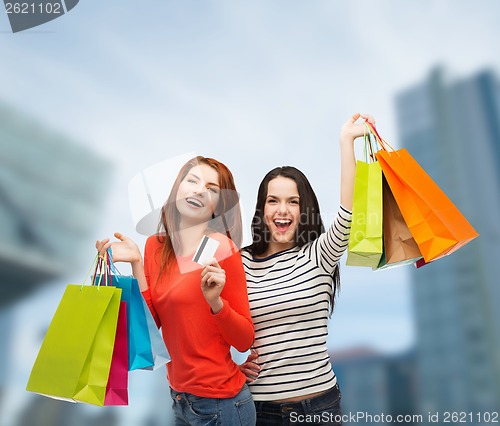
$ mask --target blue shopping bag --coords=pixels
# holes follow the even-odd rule
[[[154,362],[153,366],[147,367],[144,369],[150,370],[154,370],[162,366],[171,361],[171,358],[165,344],[162,336],[150,311],[144,298],[142,298],[143,304],[145,311],[147,323],[151,341],[151,347],[153,355]]]
[[[129,371],[146,368],[154,366],[154,361],[152,352],[150,335],[143,302],[143,298],[140,292],[137,280],[133,276],[111,275],[111,285],[122,289],[122,300],[127,303],[128,342],[129,356]]]
[[[108,254],[103,261],[101,258],[97,266],[94,281],[96,282],[100,280],[106,285],[114,286],[122,290],[121,301],[126,302],[127,312],[128,354],[128,370],[144,369],[149,368],[154,366],[154,362],[149,331],[142,296],[138,284],[137,279],[132,276],[128,276],[120,275],[111,260],[111,253]],[[103,277],[99,276],[98,272],[102,273]]]

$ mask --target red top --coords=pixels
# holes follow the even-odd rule
[[[218,398],[232,398],[238,393],[245,382],[245,377],[231,357],[230,346],[234,347],[241,352],[248,350],[254,340],[254,330],[250,314],[245,275],[239,251],[231,240],[218,232],[209,236],[221,242],[214,256],[226,273],[226,282],[221,294],[223,308],[219,313],[213,314],[201,291],[201,276],[202,266],[192,261],[192,256],[184,257],[177,257],[177,263],[158,278],[162,244],[158,242],[157,236],[152,236],[147,239],[144,257],[144,267],[149,289],[142,293],[159,327],[162,326],[162,334],[172,360],[167,365],[167,374],[170,385],[176,392],[187,392],[201,397]]]

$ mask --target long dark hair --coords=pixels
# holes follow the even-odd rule
[[[299,203],[300,209],[300,218],[296,234],[296,246],[301,247],[317,239],[325,230],[321,216],[319,204],[315,193],[310,183],[305,175],[299,170],[292,166],[277,167],[266,174],[259,186],[255,211],[252,221],[251,227],[253,243],[244,248],[253,256],[259,256],[265,253],[269,245],[270,237],[270,232],[264,218],[264,210],[268,189],[269,182],[278,177],[283,177],[291,179],[296,183],[300,199]],[[330,300],[330,316],[333,311],[335,298],[340,289],[340,278],[339,265],[337,264],[332,275],[333,280],[332,287],[332,294]]]
[[[242,229],[241,212],[233,176],[229,169],[222,163],[214,159],[201,156],[197,156],[184,164],[179,173],[172,187],[170,194],[162,208],[161,213],[161,218],[158,227],[158,231],[157,235],[158,241],[162,243],[162,252],[159,276],[176,258],[175,252],[175,248],[179,246],[177,239],[177,231],[179,230],[180,216],[176,206],[176,202],[177,192],[180,184],[192,168],[198,165],[206,165],[216,170],[219,176],[220,198],[213,216],[207,227],[207,232],[219,232],[228,236],[234,242],[237,247],[241,247],[242,233]]]

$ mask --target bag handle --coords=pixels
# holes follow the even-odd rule
[[[364,141],[363,153],[365,157],[365,163],[373,162],[373,153],[371,148],[370,133],[370,129],[366,126],[365,126],[363,134],[363,143]],[[366,129],[368,129],[368,133],[366,133]]]
[[[98,253],[97,253],[85,277],[81,286],[81,290],[82,290],[87,281],[87,279],[90,275],[92,271],[93,268],[94,270],[97,266],[98,258]],[[92,285],[94,285],[94,277],[92,280]]]
[[[122,275],[119,271],[115,265],[115,264],[112,259],[112,250],[111,245],[106,252],[107,256],[107,265],[110,277],[112,275],[114,276],[116,281],[119,282],[119,280],[118,276]]]
[[[97,285],[97,287],[100,287],[102,279],[104,275],[104,285],[107,286],[109,285],[109,277],[110,273],[107,264],[107,259],[108,255],[106,251],[103,256],[97,255],[97,261],[95,267],[92,285]],[[97,275],[99,275],[99,280],[96,284]]]
[[[94,268],[94,274],[92,278],[92,282],[91,285],[94,286],[100,287],[102,280],[103,273],[99,274],[99,280],[96,284],[96,279],[98,272],[102,272],[102,268],[103,258],[100,257],[98,253],[97,253],[89,269],[86,274],[81,286],[80,291],[82,291],[84,286],[86,285],[88,277],[91,276],[91,273]],[[104,274],[105,276],[105,280],[107,280],[107,275],[106,270]]]
[[[369,126],[367,122],[365,122],[365,126],[363,138],[364,140],[364,150],[365,162],[370,162],[372,163],[378,161],[375,154],[379,150],[381,146],[378,142],[376,137]]]
[[[376,140],[379,145],[383,150],[388,151],[397,152],[387,141],[382,138],[381,137],[373,124],[372,124],[367,121],[365,121],[365,125],[370,129],[370,133],[373,134]]]

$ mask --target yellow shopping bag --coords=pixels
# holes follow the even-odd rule
[[[365,136],[365,151],[367,148],[370,154],[366,162],[358,160],[356,164],[355,184],[354,189],[351,227],[346,264],[353,266],[365,266],[375,268],[378,266],[383,252],[383,235],[382,172],[379,163],[375,161],[374,148],[368,138]]]
[[[46,334],[31,372],[26,390],[54,398],[98,405],[104,405],[104,403],[114,346],[120,304],[121,290],[115,287],[76,285],[70,284],[66,288]]]

